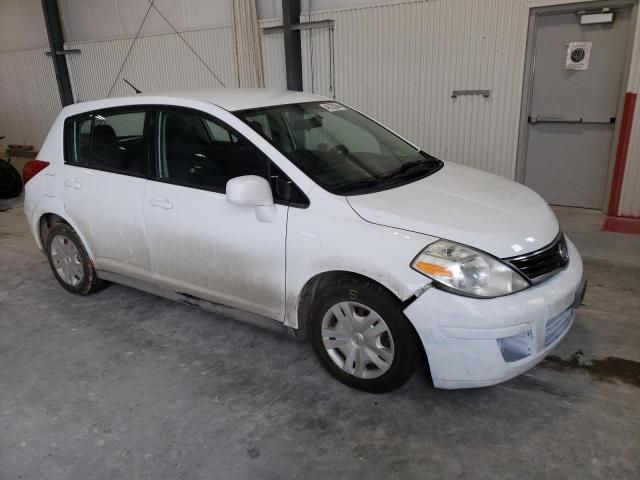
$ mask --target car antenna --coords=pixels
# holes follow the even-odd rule
[[[130,82],[125,78],[123,78],[123,81],[128,85],[135,90],[136,94],[140,94],[143,92],[137,88]]]

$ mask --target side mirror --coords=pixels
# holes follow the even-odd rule
[[[262,222],[272,222],[275,220],[276,208],[274,204],[272,191],[269,182],[265,179],[259,176],[253,175],[247,175],[230,179],[226,185],[226,197],[229,202],[236,205],[247,206],[255,206],[256,218]]]

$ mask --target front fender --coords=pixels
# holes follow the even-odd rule
[[[306,209],[290,208],[287,231],[286,308],[285,324],[298,329],[300,297],[307,282],[319,274],[337,271],[349,272],[364,276],[382,285],[403,302],[430,283],[429,279],[410,268],[413,258],[427,245],[437,239],[429,236],[374,224],[364,221],[349,207],[344,197],[330,196],[325,192],[321,201],[311,200],[311,206]]]

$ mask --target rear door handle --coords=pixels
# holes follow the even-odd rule
[[[80,182],[74,179],[72,180],[66,180],[64,181],[64,185],[69,188],[76,189],[76,190],[81,188],[81,186]]]
[[[149,203],[150,203],[151,206],[161,208],[167,210],[172,209],[173,207],[173,203],[166,199],[150,199]]]

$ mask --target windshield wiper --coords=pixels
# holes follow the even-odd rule
[[[380,186],[391,187],[418,174],[421,176],[426,176],[440,169],[443,164],[441,161],[427,154],[421,153],[425,158],[418,160],[407,162],[391,173],[381,177],[371,178],[350,182],[346,182],[331,188],[334,193],[352,193],[355,191],[371,187]]]
[[[388,180],[397,179],[403,177],[407,174],[413,171],[417,171],[421,173],[431,172],[435,166],[436,166],[440,163],[434,159],[422,159],[419,160],[408,162],[404,164],[399,168],[393,172],[382,177],[384,180]]]
[[[386,183],[385,180],[371,178],[352,182],[343,183],[332,187],[333,193],[347,193],[354,190],[359,190],[361,189]]]

